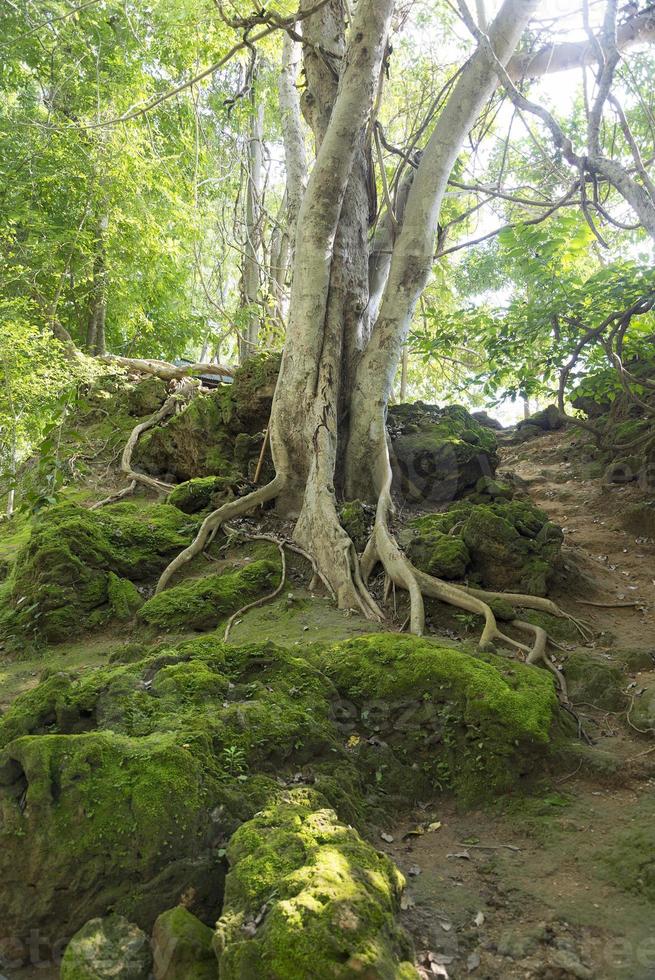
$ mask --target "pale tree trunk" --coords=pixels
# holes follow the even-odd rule
[[[432,268],[441,205],[451,171],[466,137],[497,83],[494,61],[483,46],[479,46],[462,73],[439,117],[419,165],[408,195],[403,224],[395,244],[386,285],[371,338],[360,364],[352,394],[350,437],[346,460],[346,488],[349,497],[378,497],[387,483],[388,457],[386,442],[385,414],[394,378],[416,304],[428,281]],[[504,65],[513,53],[530,16],[538,4],[538,0],[505,0],[488,33],[497,57]]]
[[[275,498],[284,516],[297,518],[293,537],[313,558],[317,569],[343,607],[357,607],[368,617],[382,617],[364,582],[379,559],[390,579],[410,592],[412,631],[423,631],[422,591],[485,617],[484,643],[499,635],[491,608],[479,597],[413,570],[389,533],[391,472],[386,442],[385,411],[414,308],[432,268],[440,208],[447,181],[465,139],[496,84],[495,61],[483,45],[472,55],[442,112],[407,193],[404,221],[394,229],[393,249],[376,321],[368,337],[368,250],[366,246],[371,199],[368,163],[372,116],[379,92],[394,0],[359,0],[347,42],[344,37],[345,9],[343,0],[332,0],[305,23],[306,116],[316,137],[317,155],[299,215],[287,337],[271,415],[270,434],[276,477],[266,486],[218,509],[204,521],[196,541],[166,569],[157,588],[162,589],[181,565],[196,555],[223,522]],[[346,463],[350,496],[379,497],[375,531],[360,564],[353,544],[337,519],[339,450],[348,443]],[[538,0],[505,0],[489,32],[496,54],[504,63],[509,58]]]
[[[287,180],[286,189],[286,210],[290,257],[294,255],[297,222],[307,181],[308,165],[303,127],[299,92],[297,87],[301,53],[300,47],[289,35],[285,35],[283,42],[282,62],[278,85],[281,124],[284,144]]]
[[[108,218],[104,215],[97,226],[92,286],[91,308],[87,330],[86,347],[90,354],[103,356],[106,352],[106,321],[107,299],[107,275],[105,249],[105,235],[108,225]]]
[[[261,252],[262,224],[262,203],[264,172],[263,163],[263,142],[264,108],[263,104],[255,104],[255,91],[253,87],[253,108],[247,158],[246,191],[246,214],[245,219],[246,241],[244,247],[242,278],[242,297],[244,305],[248,308],[247,324],[239,340],[239,357],[242,364],[257,348],[261,312],[260,307]]]

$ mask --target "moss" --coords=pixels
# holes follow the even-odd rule
[[[508,484],[485,475],[480,478],[477,483],[475,489],[478,494],[482,494],[493,499],[511,499],[513,495],[512,489]]]
[[[392,460],[397,488],[410,499],[426,499],[438,502],[451,500],[464,491],[474,487],[481,476],[494,472],[498,462],[496,438],[493,431],[481,425],[462,406],[450,406],[443,409],[420,402],[410,405],[395,405],[389,410],[388,425],[392,439]]]
[[[547,514],[529,502],[496,500],[483,505],[467,498],[452,505],[444,512],[424,515],[410,522],[411,537],[407,531],[401,540],[408,548],[411,559],[424,571],[445,578],[460,578],[468,574],[472,582],[493,590],[545,595],[559,558],[563,536],[561,529],[549,521]],[[457,547],[459,560],[452,564],[438,561],[439,548],[446,549],[449,556]],[[452,541],[462,543],[453,547]]]
[[[621,668],[586,651],[576,651],[567,656],[564,670],[571,699],[574,704],[583,702],[611,711],[619,711],[626,706],[626,697],[624,691],[626,684],[626,678]]]
[[[227,878],[224,910],[217,924],[215,943],[222,980],[241,980],[262,975],[272,980],[304,980],[308,976],[340,978],[346,980],[364,976],[393,979],[419,977],[409,962],[412,945],[395,923],[403,880],[388,858],[367,845],[353,829],[342,824],[317,794],[299,790],[280,803],[263,811],[236,832],[227,848],[231,869]]]
[[[463,578],[471,560],[470,554],[464,541],[460,538],[429,527],[429,523],[424,517],[411,524],[420,526],[399,534],[399,542],[415,565],[429,574],[438,578],[451,579]]]
[[[218,966],[212,945],[213,934],[211,929],[205,925],[183,906],[180,905],[161,914],[156,920],[153,931],[153,948],[156,974],[159,980],[216,980]]]
[[[649,901],[655,903],[655,807],[652,795],[643,797],[632,811],[630,824],[613,835],[605,835],[594,856],[596,868],[599,876],[627,892],[645,898]]]
[[[345,698],[357,705],[352,714],[352,728],[359,733],[369,731],[390,745],[408,765],[421,769],[433,786],[451,788],[465,801],[509,790],[521,776],[535,769],[539,755],[547,749],[558,706],[552,679],[546,673],[490,655],[478,659],[456,649],[441,648],[421,639],[380,634],[349,641],[332,649],[325,668]]]
[[[67,947],[61,965],[60,980],[147,980],[151,977],[152,957],[147,936],[139,929],[121,916],[113,915],[104,918],[92,919],[75,935]]]
[[[13,625],[24,632],[34,632],[53,642],[59,642],[77,634],[95,620],[112,615],[110,582],[115,596],[122,588],[121,607],[124,612],[125,600],[136,602],[134,594],[127,598],[128,586],[118,587],[111,574],[132,581],[143,581],[162,570],[168,560],[189,544],[197,525],[174,508],[164,504],[150,505],[124,502],[92,512],[74,504],[65,503],[49,508],[35,518],[29,540],[18,553],[12,585]]]
[[[264,559],[252,563],[239,571],[208,576],[184,582],[156,595],[143,606],[139,613],[140,618],[159,629],[208,629],[214,627],[221,619],[237,610],[259,595],[274,588],[279,578],[279,569],[275,563]]]
[[[140,662],[106,667],[74,676],[55,675],[18,699],[0,719],[0,873],[7,886],[0,907],[2,923],[19,935],[33,928],[51,928],[59,934],[78,928],[90,915],[103,913],[110,905],[145,927],[174,900],[183,892],[190,869],[183,859],[201,855],[281,790],[275,779],[286,772],[290,778],[306,763],[319,758],[326,793],[356,787],[355,764],[347,755],[329,715],[329,682],[316,668],[267,643],[238,648],[225,646],[211,634],[152,654]],[[155,883],[168,874],[167,884],[154,893]],[[36,899],[32,895],[34,881],[41,881]],[[359,804],[354,798],[348,813],[355,813]]]
[[[153,376],[142,379],[127,392],[127,406],[130,414],[140,418],[154,414],[163,404],[167,397],[168,391],[166,382]]]
[[[364,505],[360,500],[355,500],[344,503],[339,510],[339,518],[342,526],[353,542],[359,554],[363,551],[369,539],[371,527],[371,518],[367,513]]]
[[[580,635],[576,626],[570,619],[566,618],[555,617],[548,614],[539,612],[535,610],[522,610],[520,618],[530,623],[543,629],[556,641],[562,643],[569,643],[579,641]]]
[[[116,575],[109,571],[107,584],[109,609],[112,616],[119,620],[125,621],[131,619],[143,602],[142,598],[133,583]]]
[[[168,498],[169,504],[188,514],[196,513],[209,507],[212,503],[212,498],[217,494],[226,489],[226,485],[230,483],[229,478],[210,476],[190,480],[176,486]]]

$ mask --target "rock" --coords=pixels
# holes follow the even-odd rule
[[[398,405],[390,408],[387,423],[391,438],[391,458],[396,488],[409,499],[442,502],[452,500],[465,491],[474,487],[481,476],[493,476],[498,462],[496,438],[492,431],[478,423],[462,406],[451,406],[441,409],[437,406],[418,402],[411,405]]]
[[[127,406],[129,414],[140,418],[154,414],[162,406],[168,395],[166,382],[161,379],[152,376],[146,377],[131,388],[127,397]]]
[[[642,461],[640,457],[632,456],[618,459],[612,462],[605,471],[604,476],[604,483],[611,484],[625,485],[639,479],[640,474],[642,467]]]
[[[544,409],[519,422],[516,427],[519,431],[528,427],[538,428],[544,431],[556,431],[561,429],[565,425],[565,421],[556,405],[549,405]]]
[[[150,980],[152,964],[152,955],[147,937],[139,928],[120,915],[111,915],[105,918],[96,918],[89,921],[74,936],[66,949],[61,966],[61,980]]]
[[[361,839],[355,830],[341,822],[314,791],[297,790],[289,792],[284,800],[263,810],[234,834],[228,846],[229,871],[223,912],[217,923],[214,942],[221,980],[243,980],[247,977],[286,980],[291,977],[333,978],[340,980],[362,976],[375,980],[418,980],[419,975],[411,962],[413,955],[410,939],[395,922],[404,880],[390,860]]]
[[[74,504],[64,503],[45,509],[34,518],[29,538],[17,555],[11,595],[13,610],[11,617],[13,627],[22,633],[36,634],[51,642],[60,642],[78,634],[83,629],[101,625],[113,616],[128,619],[140,601],[132,584],[159,573],[174,556],[191,542],[197,525],[175,508],[165,504],[123,502],[92,511]]]
[[[170,494],[167,502],[187,514],[194,514],[210,507],[218,506],[217,497],[229,498],[237,495],[234,491],[239,482],[228,477],[211,476],[192,479],[177,485]]]
[[[213,931],[182,906],[178,906],[161,914],[155,922],[152,938],[155,980],[216,980],[218,973],[218,964],[212,947]]]
[[[467,498],[453,505],[444,512],[422,516],[411,521],[408,529],[401,533],[401,542],[417,566],[430,574],[446,578],[460,578],[466,573],[482,585],[493,590],[545,595],[560,555],[564,532],[551,522],[546,514],[530,502],[517,500],[506,501],[501,498],[486,504],[473,503]]]
[[[183,582],[155,595],[142,606],[138,614],[139,618],[160,630],[184,630],[193,629],[200,630],[214,628],[220,620],[235,612],[258,596],[273,591],[280,578],[279,564],[267,560],[259,560],[233,572],[208,575]]]
[[[194,400],[186,411],[172,418],[166,425],[150,430],[138,442],[133,457],[133,464],[156,476],[171,472],[177,481],[183,482],[202,477],[221,476],[233,479],[249,477],[250,465],[256,462],[270,415],[272,400],[280,364],[280,354],[254,356],[237,370],[232,384],[221,386]]]
[[[514,492],[511,486],[499,480],[484,476],[477,481],[476,488],[476,494],[484,495],[495,500],[507,500],[512,499]]]
[[[626,707],[626,696],[624,692],[627,685],[627,679],[622,669],[599,656],[586,651],[576,651],[567,656],[564,671],[571,700],[575,704],[583,702],[611,711],[620,711]]]
[[[500,421],[492,417],[485,411],[477,411],[472,413],[472,417],[482,426],[498,431],[504,430],[504,427]]]

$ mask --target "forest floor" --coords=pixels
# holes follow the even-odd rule
[[[655,859],[652,827],[655,820],[655,732],[636,732],[627,720],[634,693],[655,688],[655,669],[626,677],[626,710],[614,714],[583,703],[575,707],[594,747],[567,771],[545,779],[542,795],[526,800],[505,800],[494,808],[460,814],[452,804],[429,806],[390,831],[395,841],[381,844],[408,877],[402,921],[414,936],[426,976],[548,980],[568,978],[651,980],[655,977],[654,909],[643,893],[655,899]],[[552,433],[520,445],[504,444],[501,467],[524,480],[533,500],[565,529],[566,588],[552,596],[567,610],[587,620],[596,635],[589,651],[611,660],[614,650],[643,650],[655,654],[655,542],[636,538],[621,526],[621,515],[628,503],[643,498],[635,487],[608,487],[581,463],[570,433]],[[577,599],[609,604],[635,602],[626,608],[579,605]],[[437,824],[439,828],[421,834],[421,829]],[[635,888],[633,895],[620,885]]]
[[[485,809],[462,812],[450,801],[425,802],[396,825],[380,829],[376,846],[390,854],[408,879],[401,920],[412,934],[426,977],[545,980],[654,980],[655,820],[655,730],[639,732],[630,724],[630,712],[641,691],[651,692],[655,708],[655,663],[653,668],[625,675],[625,708],[614,712],[579,703],[575,707],[591,745],[582,744],[560,773],[547,772],[535,796],[506,798]],[[566,573],[552,598],[593,627],[594,641],[576,648],[612,663],[617,651],[655,652],[655,541],[635,537],[622,527],[622,514],[628,504],[643,498],[634,487],[607,487],[580,459],[574,434],[552,433],[519,445],[503,437],[501,470],[514,472],[536,503],[564,528]],[[278,601],[250,612],[233,630],[230,642],[241,643],[262,635],[289,646],[313,640],[333,641],[372,631],[370,623],[336,610],[328,599],[311,596],[292,565],[287,587]],[[48,663],[93,669],[105,661],[105,652],[118,637],[108,634],[67,646]],[[1,710],[19,693],[35,685],[44,664],[36,660],[0,663]],[[10,980],[53,980],[59,973],[45,965],[6,974]],[[457,621],[450,618],[444,642],[473,638],[457,636]]]

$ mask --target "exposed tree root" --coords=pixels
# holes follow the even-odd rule
[[[286,559],[283,542],[267,537],[266,540],[272,540],[277,545],[281,560],[281,574],[280,583],[273,592],[254,601],[244,606],[232,615],[227,621],[223,637],[224,643],[228,640],[231,629],[236,620],[250,610],[254,608],[259,607],[275,599],[283,591],[286,580]]]
[[[243,497],[227,502],[207,516],[203,522],[194,541],[171,561],[162,574],[157,584],[156,593],[163,591],[168,584],[175,572],[202,552],[209,541],[226,521],[243,515],[276,497],[284,485],[284,478],[278,473],[271,482]]]
[[[541,627],[517,619],[512,621],[512,626],[521,630],[534,633],[535,637],[535,643],[527,658],[527,663],[532,664],[543,663],[554,675],[558,683],[562,697],[566,703],[570,703],[565,679],[562,673],[548,655],[547,646],[549,640],[547,632]]]
[[[132,467],[132,457],[138,441],[142,434],[173,415],[185,411],[199,392],[200,386],[196,380],[187,379],[177,384],[176,389],[166,400],[159,410],[144,421],[135,426],[128,439],[122,454],[120,468],[130,481],[123,489],[92,505],[91,510],[119,501],[133,492],[139,484],[160,493],[168,493],[173,489],[173,485],[136,471]]]

